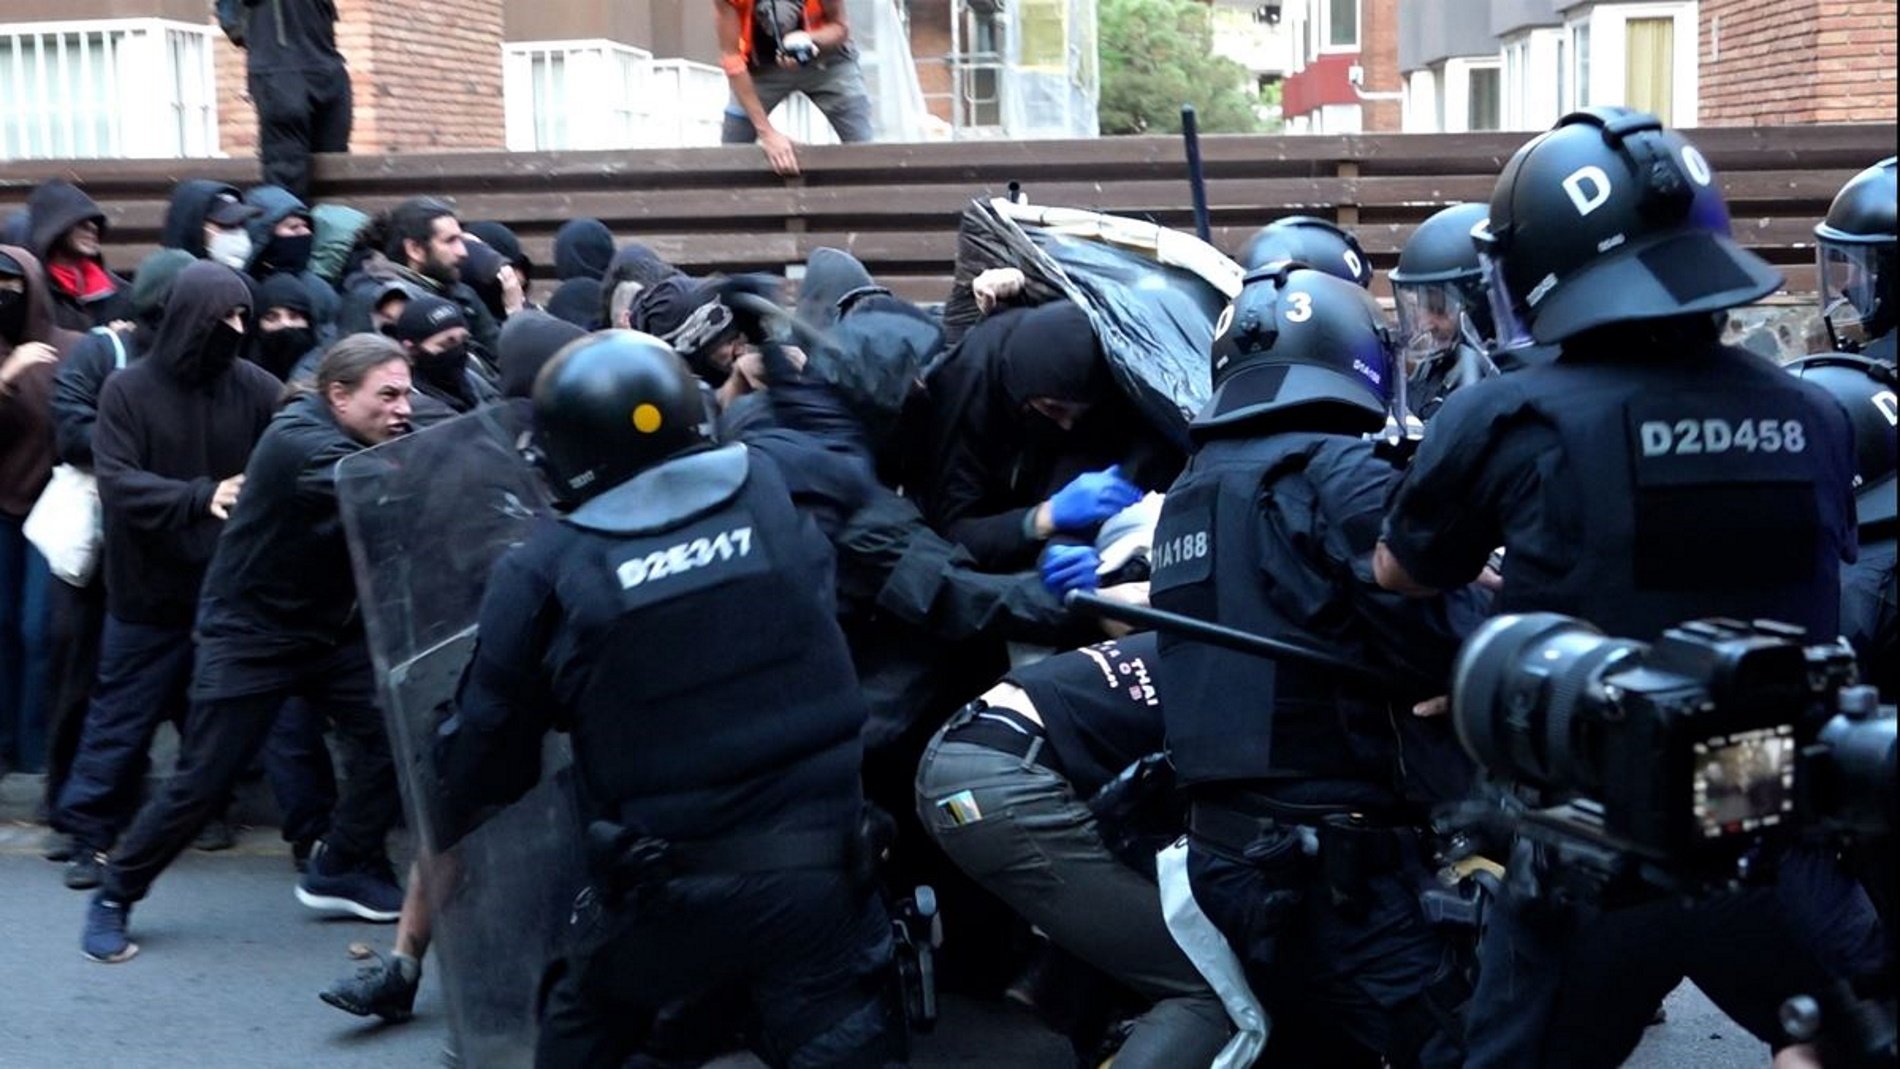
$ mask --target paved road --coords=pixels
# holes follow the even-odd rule
[[[384,948],[392,928],[318,920],[294,901],[288,857],[271,832],[248,832],[238,850],[216,855],[186,854],[134,913],[133,930],[143,952],[124,966],[99,966],[83,960],[77,948],[85,896],[61,887],[58,867],[37,858],[39,828],[0,823],[0,1069],[207,1069],[277,1067],[304,1069],[431,1069],[436,1066],[445,1024],[432,978],[425,975],[416,1020],[397,1027],[366,1025],[318,1003],[314,992],[352,968],[344,949],[354,940]],[[1013,1008],[952,1001],[940,1031],[918,1043],[917,1066],[994,1069],[1049,1069],[1061,1066],[1066,1045]],[[1672,995],[1669,1023],[1652,1030],[1631,1065],[1645,1069],[1757,1069],[1767,1064],[1767,1051],[1718,1014],[1693,988]]]

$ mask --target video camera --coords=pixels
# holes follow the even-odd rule
[[[1606,636],[1581,620],[1542,613],[1498,617],[1473,634],[1460,654],[1454,675],[1452,713],[1460,740],[1476,761],[1514,790],[1513,831],[1545,844],[1575,847],[1621,869],[1633,861],[1648,882],[1670,887],[1722,885],[1746,877],[1761,845],[1802,835],[1847,844],[1891,836],[1895,813],[1895,715],[1871,687],[1858,686],[1853,653],[1845,643],[1805,644],[1801,628],[1709,618],[1672,627],[1654,644]]]

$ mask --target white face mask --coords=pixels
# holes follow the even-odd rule
[[[252,252],[252,244],[249,234],[242,229],[220,230],[214,232],[207,242],[207,258],[222,265],[241,271],[247,266]]]

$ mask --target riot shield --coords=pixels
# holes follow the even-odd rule
[[[1156,428],[1184,446],[1186,425],[1211,396],[1210,348],[1219,314],[1242,287],[1242,267],[1197,237],[1144,221],[1077,209],[1026,205],[999,198],[974,202],[965,212],[960,226],[956,289],[944,313],[946,339],[954,341],[977,317],[968,282],[989,267],[1014,266],[1024,271],[1031,301],[1068,298],[1085,310],[1119,384]]]
[[[545,490],[516,447],[528,424],[526,404],[487,407],[348,457],[337,468],[337,489],[380,694],[433,914],[434,963],[463,1065],[476,1069],[531,1065],[537,991],[546,965],[559,954],[572,901],[584,882],[578,812],[570,787],[565,736],[550,737],[541,784],[519,801],[484,822],[447,852],[440,852],[432,747],[437,721],[473,651],[478,612],[489,571],[546,508]]]

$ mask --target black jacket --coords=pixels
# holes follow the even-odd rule
[[[104,237],[106,216],[100,206],[78,187],[56,178],[43,183],[29,195],[30,229],[29,251],[46,266],[50,251],[59,238],[76,225],[89,219],[98,221]],[[133,315],[129,286],[125,279],[111,272],[101,256],[95,260],[105,272],[112,290],[82,297],[64,291],[57,285],[52,287],[55,323],[64,329],[82,331],[121,319],[131,319]]]
[[[453,301],[462,311],[470,333],[470,340],[480,366],[493,368],[499,342],[499,326],[479,296],[466,283],[458,282],[447,286],[389,260],[381,254],[372,254],[345,281],[341,289],[343,300],[338,322],[338,334],[374,331],[372,315],[377,297],[393,284],[401,284],[412,292],[437,295]]]
[[[343,431],[322,398],[306,393],[289,402],[270,422],[245,468],[246,486],[226,526],[205,578],[197,625],[201,639],[239,638],[253,651],[265,654],[320,650],[362,637],[356,590],[336,498],[337,462],[366,447]]]
[[[105,518],[104,567],[109,611],[121,621],[187,627],[195,614],[200,583],[224,524],[208,512],[218,482],[244,470],[252,449],[269,422],[282,386],[271,374],[245,360],[206,362],[205,347],[213,328],[232,307],[246,304],[249,292],[235,271],[202,261],[180,273],[147,358],[108,378],[101,393],[92,446]]]
[[[87,469],[93,466],[93,436],[98,414],[99,401],[106,379],[118,368],[120,348],[127,366],[144,355],[153,333],[142,326],[131,332],[112,335],[101,327],[83,337],[59,367],[55,380],[52,404],[58,461]]]
[[[339,15],[334,0],[245,0],[246,10],[245,46],[248,56],[248,70],[264,74],[279,71],[341,71],[345,62],[335,43],[335,24]]]

